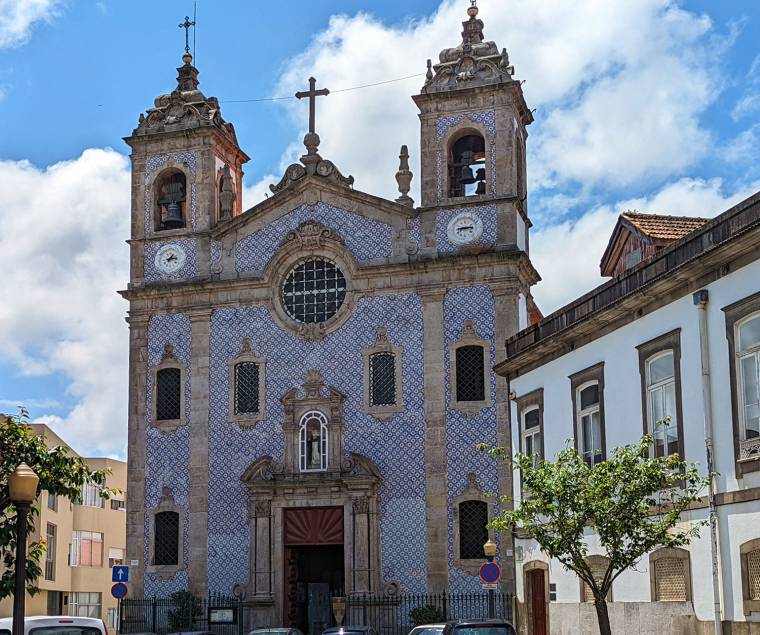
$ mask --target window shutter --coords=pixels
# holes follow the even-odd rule
[[[748,590],[749,600],[760,601],[760,548],[749,553],[747,556]]]
[[[678,558],[660,558],[655,563],[656,596],[655,601],[687,601],[687,590],[685,560]]]

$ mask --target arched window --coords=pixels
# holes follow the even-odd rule
[[[370,377],[370,406],[384,406],[396,404],[396,358],[393,352],[379,352],[371,355],[369,359]]]
[[[656,456],[666,456],[679,453],[679,445],[676,403],[676,385],[674,355],[673,350],[666,350],[653,356],[646,360],[647,415],[648,431],[655,439],[654,451]]]
[[[299,445],[300,467],[301,471],[325,471],[328,466],[328,433],[326,417],[320,411],[310,411],[303,415],[300,422],[299,437]]]
[[[484,559],[483,546],[488,539],[487,525],[488,521],[488,510],[487,503],[479,500],[470,500],[459,503],[458,507],[459,521],[459,559]]]
[[[606,556],[600,555],[590,555],[585,559],[590,569],[597,586],[601,586],[605,575],[609,566],[610,561]],[[585,581],[581,580],[582,598],[582,602],[594,602],[594,597],[592,589]],[[612,601],[612,590],[611,587],[606,596],[607,601]]]
[[[677,548],[662,548],[650,554],[650,581],[652,601],[672,601],[685,602],[691,600],[690,566],[690,558],[688,550]]]
[[[579,451],[588,464],[593,466],[603,460],[600,405],[600,396],[599,383],[595,381],[581,385],[577,390],[576,402],[577,406],[578,444]]]
[[[760,314],[756,313],[738,324],[737,351],[737,373],[739,378],[740,410],[742,442],[760,437]]]
[[[154,519],[154,560],[152,564],[158,566],[177,566],[179,562],[179,546],[180,534],[179,529],[180,525],[178,512],[164,511],[155,514]]]
[[[155,225],[155,231],[160,231],[185,227],[186,223],[187,184],[185,175],[181,170],[171,169],[160,175],[155,184],[156,200]]]
[[[484,346],[468,345],[456,348],[456,402],[476,402],[485,400],[485,389]]]
[[[522,415],[522,442],[523,452],[527,455],[533,457],[533,462],[536,468],[542,459],[541,420],[539,406],[535,406],[524,411]]]
[[[448,168],[449,178],[449,197],[459,197],[486,194],[485,142],[483,137],[475,132],[459,138],[450,147]]]
[[[172,367],[159,369],[156,373],[156,404],[155,409],[156,421],[181,420],[181,368]]]

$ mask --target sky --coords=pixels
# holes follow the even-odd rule
[[[81,454],[126,456],[128,334],[125,301],[115,292],[127,285],[130,200],[129,148],[123,141],[156,96],[174,89],[185,33],[177,26],[194,8],[189,0],[0,0],[0,411],[11,412],[24,403],[35,420],[48,423]],[[710,217],[760,189],[760,4],[755,0],[478,0],[486,38],[506,47],[535,118],[528,143],[529,211],[532,220],[531,257],[543,279],[533,291],[545,315],[602,282],[598,263],[618,214],[626,210]],[[412,171],[419,177],[419,124],[411,97],[421,88],[426,59],[458,44],[468,0],[296,0],[278,3],[246,0],[198,0],[194,63],[200,70],[201,91],[220,98],[223,116],[235,125],[241,147],[252,157],[245,167],[245,204],[251,207],[299,154],[308,116],[298,100],[244,101],[290,95],[306,87],[310,74],[334,92],[318,105],[317,129],[322,139],[320,153],[356,179],[356,189],[395,199],[399,146],[409,145]],[[344,92],[336,91],[401,78],[407,79]],[[411,194],[419,201],[416,177]]]

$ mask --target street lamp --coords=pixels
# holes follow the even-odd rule
[[[489,538],[483,546],[483,549],[485,556],[489,563],[493,562],[497,549],[497,545]],[[488,616],[491,620],[495,618],[495,596],[493,588],[488,588]]]
[[[8,485],[10,498],[17,510],[17,539],[15,569],[15,586],[13,610],[13,635],[24,635],[25,604],[25,576],[27,532],[27,521],[29,509],[36,498],[39,479],[33,470],[25,463],[21,463],[8,478]]]

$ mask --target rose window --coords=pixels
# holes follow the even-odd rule
[[[304,323],[319,323],[327,321],[336,313],[343,303],[346,292],[346,281],[344,275],[335,263],[326,259],[314,258],[302,262],[289,272],[285,280],[282,291],[283,304],[289,316],[295,320]]]

